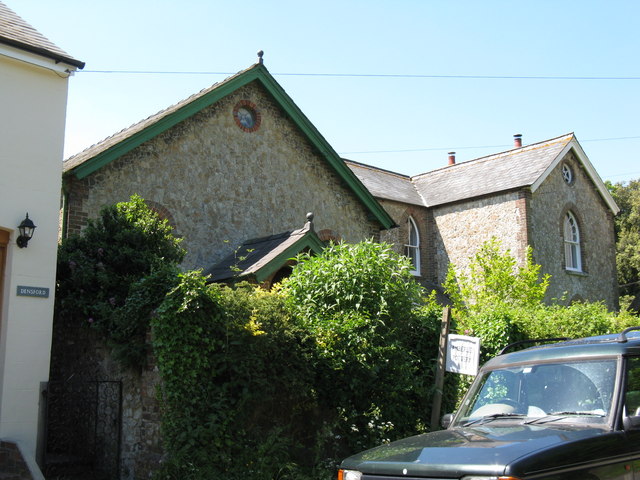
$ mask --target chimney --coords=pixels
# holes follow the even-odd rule
[[[522,146],[522,134],[515,134],[514,136],[513,134],[514,140],[514,147],[517,148],[521,148]]]
[[[455,160],[455,152],[448,152],[449,157],[448,158],[448,165],[455,165],[456,161]]]

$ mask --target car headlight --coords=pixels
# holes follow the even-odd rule
[[[362,474],[361,472],[352,470],[339,470],[338,473],[338,480],[361,480]]]

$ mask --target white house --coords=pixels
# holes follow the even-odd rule
[[[49,371],[61,180],[68,79],[76,70],[84,67],[84,63],[74,59],[48,40],[0,1],[0,346],[0,441],[18,445],[27,464],[31,466],[35,457],[39,426],[40,384],[48,379]],[[36,226],[33,238],[25,245],[23,241],[18,242],[20,225],[27,215]]]

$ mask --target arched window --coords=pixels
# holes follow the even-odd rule
[[[413,266],[412,274],[416,275],[420,275],[420,242],[419,233],[415,222],[412,217],[408,217],[407,223],[408,239],[405,245],[405,255],[410,259]]]
[[[565,257],[566,270],[582,272],[582,270],[580,239],[580,234],[578,224],[575,217],[571,212],[567,212],[564,221],[564,235]]]

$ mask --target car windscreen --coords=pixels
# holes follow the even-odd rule
[[[607,423],[613,396],[617,364],[614,359],[599,359],[595,360],[522,365],[486,371],[474,382],[455,419],[454,426],[459,426],[501,419],[522,421],[532,423],[559,422],[576,421],[582,423]]]

